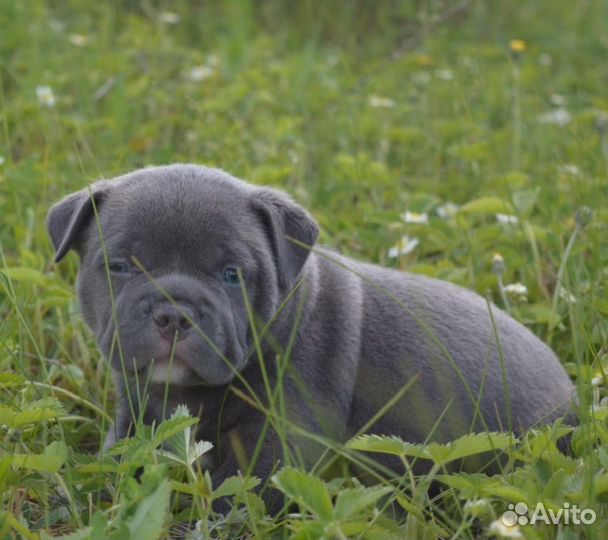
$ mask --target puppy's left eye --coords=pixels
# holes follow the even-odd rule
[[[236,267],[228,267],[223,270],[222,277],[225,282],[231,284],[238,284],[239,282],[238,272]]]
[[[108,266],[109,270],[113,273],[128,273],[132,270],[129,264],[121,262],[115,262],[113,263],[109,263]]]

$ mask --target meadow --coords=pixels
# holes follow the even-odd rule
[[[380,2],[238,0],[201,2],[0,0],[0,538],[153,539],[182,535],[198,538],[604,538],[608,532],[608,131],[608,4],[603,0],[523,0],[519,2],[423,0]],[[413,445],[395,438],[362,438],[334,450],[344,462],[384,451],[408,460],[426,458],[434,464],[427,476],[380,477],[365,486],[344,466],[324,475],[287,465],[270,480],[293,504],[278,516],[267,515],[254,478],[237,476],[216,487],[196,463],[206,445],[193,442],[193,420],[184,409],[153,430],[146,428],[102,458],[97,454],[113,417],[114,397],[109,369],[79,315],[74,290],[78,259],[73,253],[57,266],[44,223],[50,204],[90,182],[148,165],[189,161],[219,167],[248,181],[283,189],[311,211],[322,227],[321,242],[352,257],[452,281],[485,295],[552,346],[577,385],[579,424],[573,428],[559,424],[533,430],[516,440],[504,435],[468,436],[450,445]],[[500,516],[524,503],[530,511],[540,503],[554,512],[575,507],[594,511],[593,523],[522,523],[508,527]],[[509,461],[499,476],[448,471],[449,462],[486,450],[489,441],[508,449]],[[236,509],[225,517],[211,512],[213,499],[231,496]],[[571,454],[558,452],[556,440],[570,433]],[[444,488],[437,496],[426,493],[432,480]]]

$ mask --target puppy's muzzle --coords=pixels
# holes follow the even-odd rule
[[[175,339],[178,341],[184,339],[190,332],[195,315],[192,309],[184,304],[174,304],[164,301],[156,304],[152,309],[152,318],[157,327],[158,331],[162,338],[168,341],[172,341]]]

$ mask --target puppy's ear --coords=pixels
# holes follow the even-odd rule
[[[319,227],[310,214],[296,203],[287,195],[271,189],[260,188],[256,190],[252,198],[253,207],[260,217],[263,226],[269,238],[277,268],[281,287],[285,290],[289,290],[294,286],[311,250],[290,240],[292,238],[311,248],[315,243],[319,233]]]
[[[47,217],[47,229],[56,252],[55,262],[61,261],[69,250],[73,248],[80,234],[94,214],[93,201],[97,207],[101,201],[102,196],[105,191],[105,183],[99,183],[89,188],[70,194],[51,208]]]

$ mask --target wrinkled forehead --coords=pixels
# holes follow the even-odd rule
[[[240,186],[224,185],[193,179],[150,178],[124,183],[111,189],[101,206],[100,218],[104,239],[109,249],[117,251],[124,255],[155,255],[169,258],[178,256],[183,258],[191,254],[200,257],[201,252],[211,259],[221,258],[228,251],[243,250],[246,244],[255,249],[255,237],[250,233],[255,227],[255,219],[250,206],[248,193],[241,190]]]

